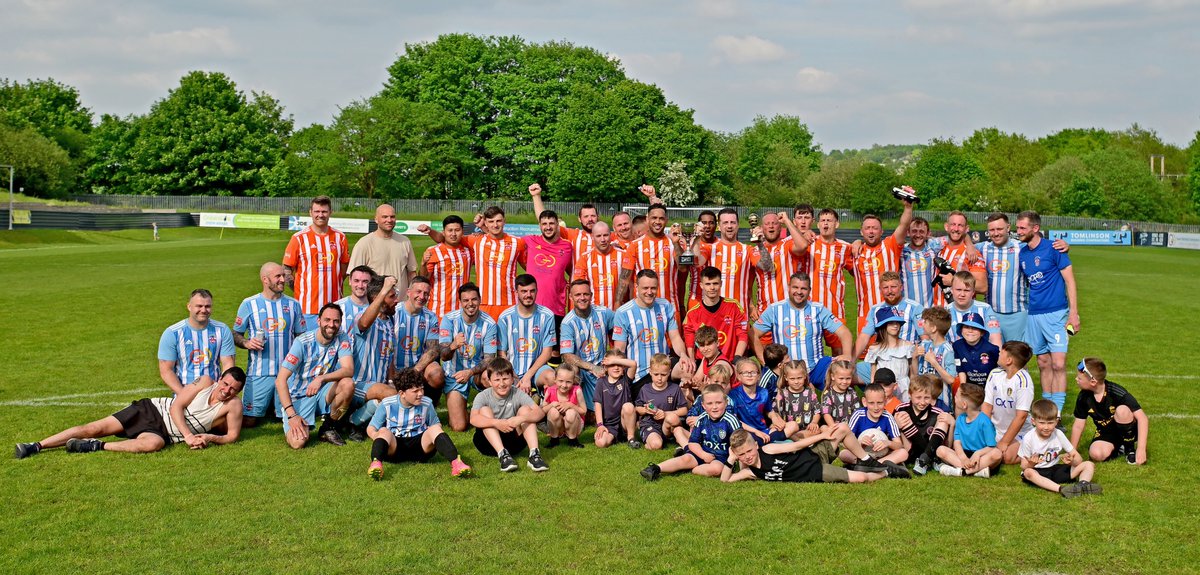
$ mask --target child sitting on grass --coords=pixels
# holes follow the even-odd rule
[[[1034,423],[1034,431],[1026,434],[1019,449],[1023,481],[1049,491],[1059,493],[1065,498],[1072,498],[1081,495],[1101,494],[1101,486],[1091,482],[1095,469],[1094,462],[1083,460],[1059,428],[1058,406],[1048,399],[1040,399],[1032,404],[1031,412]]]
[[[547,387],[543,409],[546,413],[549,440],[547,444],[548,448],[557,447],[565,434],[567,445],[577,448],[585,447],[578,438],[583,428],[587,410],[582,398],[582,390],[578,382],[578,372],[574,366],[562,364],[555,371],[555,385]]]
[[[728,460],[729,439],[734,431],[741,429],[741,425],[733,414],[727,412],[726,391],[719,385],[710,384],[702,390],[701,399],[703,403],[705,414],[699,418],[691,433],[685,453],[658,464],[651,464],[641,471],[642,477],[648,480],[654,480],[664,473],[671,474],[683,471],[690,471],[695,474],[709,477],[720,477]]]
[[[594,435],[595,447],[603,448],[618,442],[626,441],[631,449],[638,449],[642,446],[635,433],[636,415],[631,396],[632,383],[627,374],[627,369],[636,369],[636,363],[626,358],[622,351],[609,349],[602,361],[606,371],[605,376],[597,379],[597,385],[594,397],[594,410],[598,424]]]
[[[939,471],[942,475],[951,476],[973,475],[984,478],[990,477],[991,469],[1001,465],[1001,453],[996,447],[995,437],[996,433],[991,419],[981,412],[980,408],[984,398],[984,390],[977,386],[967,385],[961,388],[956,398],[956,408],[961,412],[955,422],[953,448],[942,444],[935,453],[944,463],[940,465]]]

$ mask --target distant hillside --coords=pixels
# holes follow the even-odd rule
[[[883,145],[875,144],[870,149],[844,150],[834,150],[828,154],[828,158],[834,160],[860,159],[890,167],[899,172],[914,164],[920,151],[927,146],[922,144],[906,145]]]

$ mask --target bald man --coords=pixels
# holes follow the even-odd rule
[[[590,282],[593,293],[593,303],[614,310],[630,298],[628,293],[618,293],[618,279],[627,254],[612,243],[610,227],[601,221],[592,225],[592,248],[576,261],[573,279],[583,279]]]
[[[295,337],[309,331],[299,301],[284,294],[286,272],[283,266],[274,262],[266,262],[260,269],[262,292],[245,299],[239,306],[233,329],[234,344],[248,351],[249,356],[244,398],[242,405],[243,427],[254,427],[275,401],[275,379],[280,366],[288,352]]]
[[[379,275],[396,277],[398,293],[406,293],[409,284],[417,269],[417,260],[410,240],[402,234],[393,233],[396,223],[396,211],[390,204],[383,204],[376,209],[374,220],[377,225],[377,229],[359,240],[353,247],[349,265],[350,270],[361,265],[367,265]]]

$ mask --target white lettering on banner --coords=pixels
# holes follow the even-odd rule
[[[226,228],[236,228],[235,220],[236,214],[226,213],[199,213],[199,227]]]

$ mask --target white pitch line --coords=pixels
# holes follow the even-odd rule
[[[85,393],[15,400],[0,402],[0,406],[30,406],[43,405],[64,400],[90,398],[115,395],[126,395],[141,394],[162,389],[157,386],[156,388],[143,388],[128,390]],[[71,403],[61,404],[64,405],[71,405]]]
[[[1169,413],[1163,413],[1159,414],[1152,414],[1149,416],[1153,418],[1170,419],[1179,419],[1183,420],[1188,419],[1200,419],[1200,414],[1191,414]]]
[[[17,401],[0,403],[0,406],[25,407],[46,407],[69,406],[85,406],[98,407],[102,406],[113,407],[120,407],[129,405],[130,402],[76,402],[54,401]]]
[[[1108,375],[1114,378],[1152,379],[1174,379],[1193,380],[1200,379],[1200,375],[1170,375],[1150,374],[1128,373],[1110,373]]]

